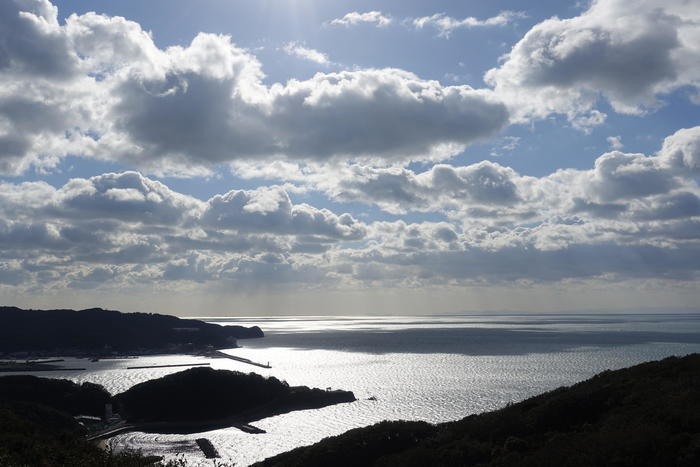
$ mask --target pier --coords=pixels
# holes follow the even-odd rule
[[[88,435],[85,437],[89,441],[95,441],[104,440],[120,434],[136,430],[136,426],[125,422],[121,422],[111,426]]]
[[[196,443],[207,459],[215,458],[219,458],[220,456],[218,452],[209,439],[205,438],[197,438],[195,441]]]
[[[206,353],[205,355],[211,358],[225,358],[233,360],[255,366],[268,369],[273,368],[268,364],[264,364],[253,361],[249,359],[232,355],[216,350]]]
[[[248,424],[236,424],[231,426],[237,428],[242,431],[251,434],[262,434],[266,433],[266,431],[252,425]]]
[[[23,362],[19,361],[0,361],[0,372],[39,372],[62,371],[84,371],[86,368],[73,368],[63,367],[51,363],[47,360],[42,362],[36,361],[27,361]],[[50,360],[50,362],[61,362],[64,360],[58,359]]]
[[[126,369],[146,369],[159,368],[182,367],[208,366],[211,364],[209,363],[188,363],[184,364],[173,364],[157,365],[135,366],[130,366]]]

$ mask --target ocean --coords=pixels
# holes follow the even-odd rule
[[[200,437],[209,438],[224,460],[240,466],[359,427],[385,420],[422,420],[435,423],[459,419],[471,414],[492,410],[546,391],[583,380],[606,369],[615,369],[669,356],[700,352],[700,314],[529,314],[490,313],[435,316],[219,318],[206,319],[217,324],[259,325],[266,333],[266,338],[240,341],[241,348],[226,350],[231,354],[271,365],[269,370],[231,360],[184,356],[152,356],[126,360],[67,361],[65,365],[87,367],[84,372],[58,372],[41,375],[100,383],[115,394],[139,382],[182,370],[182,368],[130,369],[126,366],[186,363],[210,363],[214,367],[274,376],[293,385],[352,390],[359,401],[313,410],[298,411],[253,422],[266,434],[247,434],[233,428],[188,435],[163,435],[134,432],[113,437],[109,443],[114,450],[139,449],[146,453],[186,459],[189,465],[214,465],[213,460],[206,460],[194,440]],[[206,388],[202,388],[199,397],[206,397]]]

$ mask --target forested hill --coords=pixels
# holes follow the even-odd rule
[[[263,337],[263,332],[256,326],[249,328],[238,326],[222,326],[192,319],[181,319],[173,316],[147,313],[124,313],[96,308],[77,311],[71,310],[25,310],[14,307],[0,307],[0,353],[23,352],[65,352],[69,353],[92,352],[125,352],[182,350],[187,348],[200,349],[210,345],[216,348],[233,347],[236,339]]]
[[[496,411],[470,416],[456,422],[434,425],[421,422],[384,422],[323,440],[316,444],[276,456],[256,465],[269,467],[296,466],[431,466],[594,467],[604,466],[627,467],[688,467],[700,465],[700,355],[694,354],[681,358],[674,357],[615,371],[607,371],[576,385],[555,390]]]
[[[203,422],[220,420],[236,416],[241,421],[252,421],[292,411],[324,407],[329,405],[356,401],[353,392],[338,390],[331,391],[303,386],[290,386],[274,377],[266,378],[254,373],[245,374],[240,372],[199,367],[168,375],[140,383],[117,395],[113,399],[121,415],[131,422]]]
[[[141,383],[113,397],[102,386],[86,382],[79,384],[65,380],[57,380],[26,375],[0,376],[0,467],[44,466],[49,467],[65,466],[140,467],[151,466],[174,467],[191,465],[179,459],[160,463],[134,452],[115,453],[103,450],[85,440],[86,433],[94,434],[106,428],[97,421],[97,426],[83,425],[72,417],[79,415],[99,416],[105,414],[105,403],[113,403],[133,429],[166,433],[194,433],[232,426],[296,410],[312,409],[356,400],[352,392],[339,390],[331,391],[305,387],[292,387],[274,377],[266,378],[259,375],[207,368],[194,368]],[[233,464],[215,463],[220,466]]]

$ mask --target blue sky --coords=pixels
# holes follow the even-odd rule
[[[110,306],[134,310],[165,308],[180,314],[232,313],[243,306],[250,313],[332,312],[337,313],[417,313],[426,301],[440,303],[439,312],[494,309],[542,309],[692,308],[697,301],[700,211],[697,181],[700,156],[700,60],[698,2],[646,0],[634,6],[623,1],[463,2],[274,0],[264,1],[78,1],[9,0],[0,11],[0,203],[0,291],[14,304],[25,306]]]

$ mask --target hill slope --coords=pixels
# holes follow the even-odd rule
[[[569,466],[672,466],[687,467],[700,465],[700,355],[694,354],[681,358],[674,357],[615,371],[607,371],[576,385],[555,390],[496,411],[470,416],[459,421],[436,425],[419,422],[384,422],[323,440],[311,446],[299,448],[263,461],[258,466],[394,466],[550,466],[554,467]]]
[[[70,381],[28,376],[0,376],[0,466],[130,466],[154,465],[154,459],[135,453],[114,454],[100,449],[85,440],[87,428],[76,421],[73,416],[86,414],[96,416],[104,414],[105,403],[113,402],[128,422],[143,430],[170,433],[175,432],[188,433],[226,427],[295,410],[309,409],[356,400],[350,391],[326,391],[304,387],[291,387],[275,378],[265,378],[259,375],[207,368],[195,368],[142,383],[113,397],[100,385],[89,383],[76,384]],[[180,462],[174,461],[156,465],[180,466]]]
[[[190,369],[138,384],[113,398],[121,414],[131,423],[146,423],[140,426],[143,430],[162,432],[193,432],[202,431],[202,423],[206,426],[230,426],[233,417],[239,422],[248,422],[291,411],[316,408],[355,400],[353,393],[348,391],[327,391],[303,386],[293,387],[273,377],[266,378],[254,373],[245,374],[239,372],[199,367]]]
[[[217,348],[233,347],[236,339],[263,337],[263,332],[256,326],[249,328],[238,326],[221,326],[192,319],[181,319],[174,316],[142,313],[125,313],[97,308],[78,311],[70,310],[25,310],[14,307],[0,307],[0,353],[23,352],[97,352],[114,351],[118,352],[165,351],[190,344],[194,348],[201,348],[210,345]]]

